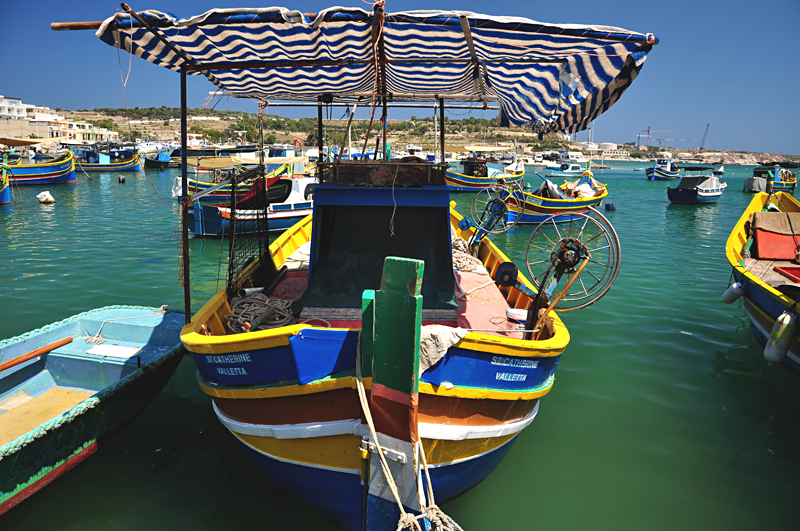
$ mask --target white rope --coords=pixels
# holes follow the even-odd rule
[[[427,482],[428,498],[429,502],[420,515],[416,516],[405,511],[400,498],[399,492],[392,476],[382,448],[378,441],[363,382],[361,367],[361,332],[360,330],[357,342],[356,370],[357,388],[362,409],[384,473],[389,487],[398,505],[401,514],[396,531],[404,529],[411,529],[415,531],[423,531],[419,521],[425,518],[435,525],[436,531],[463,531],[461,527],[435,504],[432,485],[423,446],[420,440],[417,443]],[[365,477],[365,488],[368,488],[368,481]]]
[[[416,531],[423,531],[415,516],[405,512],[399,493],[385,458],[383,449],[379,444],[373,421],[367,400],[362,376],[361,363],[361,332],[360,330],[357,342],[356,371],[356,378],[357,388],[362,409],[373,441],[375,445],[382,469],[388,485],[397,503],[401,516],[398,524],[397,531],[404,529],[412,529]],[[368,488],[368,478],[365,478],[365,488]]]
[[[491,280],[487,282],[486,283],[479,286],[475,287],[464,293],[465,298],[470,294],[478,290],[488,286],[491,285],[495,285],[495,280]]]
[[[263,330],[287,325],[294,318],[290,309],[292,301],[266,297],[262,292],[247,297],[237,297],[232,299],[230,304],[232,313],[224,316],[228,331],[236,334],[249,331]]]
[[[427,498],[428,502],[424,512],[426,519],[432,524],[432,528],[438,531],[464,531],[452,518],[447,515],[437,506],[435,502],[433,489],[428,467],[426,457],[422,443],[420,441],[419,447],[423,470],[425,474],[427,489]]]
[[[142,318],[160,314],[165,314],[169,312],[169,305],[162,305],[159,311],[149,314],[136,316],[107,319],[102,322],[98,332],[94,336],[88,337],[85,339],[86,344],[102,344],[106,341],[100,335],[104,325],[108,322],[122,320]]]

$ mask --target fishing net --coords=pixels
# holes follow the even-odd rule
[[[244,173],[236,179],[243,182],[253,178],[253,183],[243,196],[237,197],[236,185],[231,187],[230,207],[229,258],[226,290],[229,299],[236,295],[240,289],[248,287],[267,287],[275,277],[276,271],[269,252],[269,227],[267,215],[269,204],[269,200],[263,167],[261,166]]]

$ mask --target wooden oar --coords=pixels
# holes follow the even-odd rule
[[[73,341],[73,337],[69,337],[22,355],[0,364],[0,371],[2,371],[13,367],[31,359],[38,357]]]

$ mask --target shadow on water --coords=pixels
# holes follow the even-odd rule
[[[771,447],[765,449],[777,458],[796,464],[800,464],[800,455],[796,452],[797,443],[800,439],[800,391],[796,377],[780,366],[771,366],[763,359],[763,349],[753,337],[747,320],[743,317],[741,326],[737,327],[736,337],[742,343],[723,351],[716,351],[712,363],[714,378],[723,385],[725,396],[733,400],[722,407],[737,416],[746,416],[751,418],[771,440]]]

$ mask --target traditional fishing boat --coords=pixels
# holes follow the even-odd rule
[[[523,161],[519,161],[508,166],[498,163],[485,161],[474,157],[456,161],[446,169],[446,178],[448,190],[458,192],[478,192],[484,188],[507,183],[519,183],[523,182],[525,170]]]
[[[11,200],[10,175],[12,174],[11,167],[7,164],[7,157],[4,153],[2,160],[0,163],[0,205],[10,204]]]
[[[230,217],[235,214],[237,221],[237,233],[242,234],[259,230],[258,219],[259,214],[251,210],[251,206],[256,202],[260,189],[265,183],[265,179],[256,179],[247,193],[237,201],[235,211],[231,209],[229,204],[206,204],[195,200],[188,214],[189,229],[198,237],[221,237],[229,234],[231,229]],[[307,177],[280,178],[271,185],[272,190],[281,190],[282,195],[269,196],[269,205],[267,211],[269,232],[282,232],[313,213],[313,194],[318,179]]]
[[[53,160],[44,163],[28,164],[24,164],[19,158],[16,163],[10,164],[12,170],[11,183],[15,185],[46,185],[64,183],[72,183],[76,182],[74,159],[73,153],[69,152]]]
[[[536,418],[540,398],[552,389],[555,369],[570,337],[555,309],[580,309],[607,293],[619,269],[619,242],[611,226],[596,210],[574,215],[577,223],[564,238],[555,223],[542,223],[532,232],[525,278],[487,236],[506,224],[507,203],[500,198],[472,222],[452,209],[446,163],[412,160],[319,161],[313,214],[269,244],[266,193],[259,200],[259,231],[237,238],[233,215],[226,286],[198,311],[192,313],[185,210],[191,205],[186,167],[182,168],[183,258],[187,323],[181,337],[196,363],[200,388],[213,399],[215,413],[265,475],[348,529],[369,531],[451,525],[436,503],[458,496],[484,479],[507,454],[517,435]],[[268,100],[317,101],[319,153],[323,153],[323,113],[325,105],[367,99],[382,108],[381,124],[395,101],[415,101],[439,108],[440,161],[444,161],[445,101],[493,101],[501,106],[501,121],[531,125],[536,133],[580,131],[612,105],[636,77],[657,38],[616,28],[543,24],[523,18],[431,11],[388,14],[378,2],[370,13],[358,8],[330,8],[312,16],[281,8],[210,11],[199,17],[179,20],[155,11],[120,13],[100,24],[97,34],[104,42],[168,68],[180,69],[183,88],[189,70],[203,73],[229,95]],[[385,127],[380,131],[376,153],[388,153]],[[186,113],[185,89],[180,112]]]
[[[131,420],[153,400],[167,382],[181,360],[180,330],[185,318],[166,309],[131,306],[111,306],[82,313],[23,335],[0,341],[0,514],[4,513],[65,473],[97,451],[115,430]]]
[[[140,160],[138,152],[135,150],[111,150],[105,153],[92,150],[79,153],[75,158],[75,164],[78,169],[87,172],[105,172],[128,171],[138,171],[140,168]]]
[[[766,191],[768,181],[771,181],[772,191],[784,191],[793,192],[797,186],[797,173],[790,170],[800,168],[800,163],[784,162],[774,162],[772,163],[764,163],[754,168],[753,175],[745,180],[743,186],[743,191],[756,193]]]
[[[646,168],[646,173],[648,180],[667,180],[680,178],[680,168],[669,159],[657,159],[652,167]]]
[[[667,187],[667,193],[669,200],[673,203],[685,204],[706,203],[715,203],[723,193],[728,183],[722,183],[716,175],[703,173],[713,169],[713,166],[697,165],[682,165],[681,168],[685,173],[676,187]]]
[[[765,346],[764,357],[768,363],[779,363],[800,377],[800,331],[796,326],[796,307],[800,298],[800,269],[797,260],[800,249],[800,202],[785,192],[756,194],[733,229],[726,243],[726,255],[733,269],[732,278],[734,282],[723,295],[723,301],[731,303],[741,298],[754,335],[761,345]]]
[[[242,158],[228,156],[218,157],[200,157],[188,159],[187,164],[198,170],[204,170],[205,174],[196,173],[194,178],[188,179],[188,190],[190,195],[197,195],[203,192],[198,200],[207,203],[224,203],[229,199],[232,189],[236,187],[236,191],[240,196],[247,193],[253,183],[253,179],[241,179],[242,174],[255,175],[252,171],[248,174],[246,168],[252,168],[252,162],[259,163],[259,159],[247,159],[246,167]],[[291,190],[291,185],[286,182],[278,183],[280,177],[293,175],[293,170],[297,164],[304,165],[309,161],[306,157],[264,158],[263,163],[265,169],[269,196],[271,201],[276,201]],[[179,198],[181,176],[177,176],[174,196]],[[235,183],[230,182],[231,177],[237,177]]]
[[[572,214],[586,212],[589,207],[600,205],[608,195],[607,185],[597,182],[590,171],[585,171],[583,176],[579,180],[565,182],[559,186],[546,179],[536,191],[530,193],[519,190],[514,191],[510,200],[507,218],[510,223],[540,223],[553,216],[554,222],[563,222],[572,219]],[[487,194],[492,194],[490,189]]]

